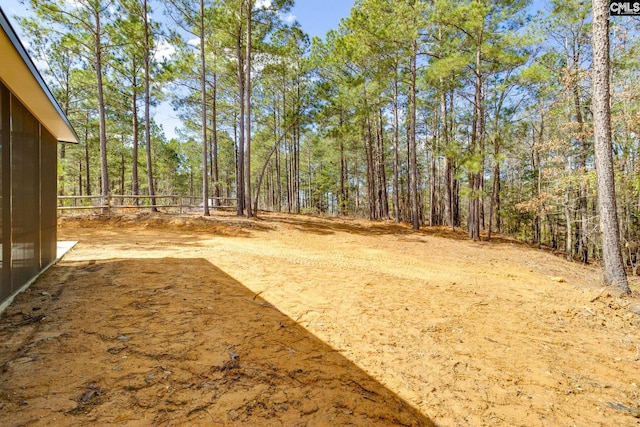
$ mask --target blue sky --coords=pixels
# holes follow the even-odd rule
[[[309,37],[318,36],[323,38],[330,29],[337,28],[341,18],[346,17],[350,15],[350,10],[354,3],[354,0],[296,0],[296,4],[292,10],[292,14],[294,15],[304,31],[311,36]]]
[[[299,23],[304,31],[311,37],[318,36],[323,38],[330,29],[337,28],[341,18],[346,17],[350,15],[350,10],[354,2],[353,0],[296,0],[296,3],[291,12],[290,18],[295,18]],[[169,103],[163,103],[156,110],[155,118],[157,122],[162,123],[167,137],[172,139],[175,135],[174,128],[181,125],[180,121],[172,111]],[[0,5],[5,13],[9,18],[15,30],[22,39],[25,39],[21,30],[13,18],[13,15],[26,16],[25,7],[20,4],[18,0],[0,0]]]
[[[309,37],[318,36],[323,38],[330,29],[337,28],[341,18],[346,17],[350,14],[350,10],[354,3],[354,0],[296,0],[296,3],[291,13],[300,24],[304,31],[311,36]],[[15,15],[25,15],[25,8],[20,4],[18,0],[1,0],[0,5],[4,11],[9,17],[17,32],[21,35],[21,31],[14,22],[12,16]]]
[[[15,15],[25,15],[24,11],[23,13],[24,7],[16,0],[1,0],[0,5],[2,9],[5,14],[9,19],[12,25],[20,37],[22,37],[22,32],[15,21],[13,17]]]

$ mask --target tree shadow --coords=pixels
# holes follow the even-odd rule
[[[6,344],[0,350],[0,406],[8,425],[80,425],[113,423],[119,425],[185,425],[322,426],[326,425],[387,426],[434,426],[432,421],[325,343],[230,276],[205,259],[117,259],[101,261],[62,262],[50,269],[26,292],[19,295],[0,319],[0,341]]]

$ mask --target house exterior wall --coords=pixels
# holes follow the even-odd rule
[[[12,297],[31,281],[56,258],[56,219],[57,141],[46,129],[10,91],[5,85],[0,82],[0,168],[2,194],[1,197],[2,269],[0,289],[0,304]]]

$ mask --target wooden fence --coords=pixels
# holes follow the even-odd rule
[[[147,195],[109,195],[105,197],[101,196],[58,196],[58,211],[81,210],[107,210],[130,209],[153,209],[152,199],[154,200],[156,208],[161,209],[174,210],[180,213],[196,211],[203,208],[202,198],[188,196],[174,195],[157,195],[152,197]],[[213,209],[236,208],[236,199],[224,197],[211,197],[209,200],[209,207]]]

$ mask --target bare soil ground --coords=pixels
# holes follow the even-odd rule
[[[163,214],[62,217],[59,238],[80,241],[74,250],[16,299],[0,319],[0,425],[13,426],[148,425],[355,426],[631,426],[640,425],[640,301],[637,281],[633,281],[634,296],[624,297],[602,287],[598,268],[569,263],[553,255],[505,238],[473,243],[463,235],[439,228],[414,232],[399,224],[275,214],[248,221],[228,213],[215,213],[211,218]]]

